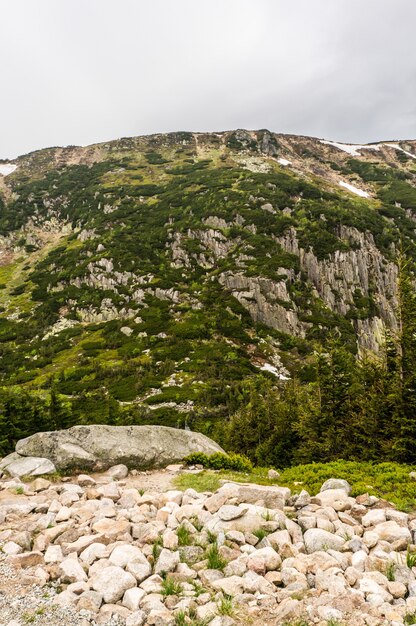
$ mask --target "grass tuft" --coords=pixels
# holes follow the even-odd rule
[[[220,555],[217,543],[212,543],[209,547],[206,552],[206,556],[208,563],[208,569],[213,569],[223,571],[228,562]]]
[[[180,595],[183,590],[182,584],[170,576],[168,576],[162,581],[161,585],[162,589],[161,592],[164,597],[175,595]]]

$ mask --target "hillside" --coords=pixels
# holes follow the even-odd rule
[[[0,164],[0,385],[11,392],[26,390],[34,398],[35,410],[26,420],[23,435],[50,425],[38,405],[51,395],[67,417],[61,417],[59,426],[85,422],[186,424],[209,433],[245,403],[253,381],[313,380],[311,366],[315,352],[337,337],[351,354],[381,353],[386,329],[397,330],[397,260],[401,241],[409,257],[416,259],[416,141],[385,142],[357,147],[304,137],[241,130],[221,133],[177,133],[123,139],[86,147],[48,148]],[[3,450],[22,435],[21,431],[10,434]]]

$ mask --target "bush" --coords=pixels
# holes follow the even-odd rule
[[[224,469],[242,472],[251,472],[253,469],[253,464],[248,458],[243,455],[233,453],[227,454],[218,452],[211,455],[198,452],[188,455],[184,460],[184,462],[189,465],[200,464],[207,468],[218,470]]]

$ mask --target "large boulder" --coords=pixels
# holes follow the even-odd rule
[[[18,442],[16,446],[16,452],[23,457],[43,457],[52,461],[58,470],[79,469],[104,470],[118,464],[124,464],[130,468],[144,469],[154,467],[162,467],[181,460],[192,452],[200,452],[211,454],[223,451],[220,446],[207,437],[199,433],[161,426],[132,426],[82,425],[59,431],[40,432]]]

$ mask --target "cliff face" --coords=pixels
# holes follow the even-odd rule
[[[0,364],[3,385],[18,384],[38,389],[52,376],[60,380],[60,392],[72,395],[103,387],[121,402],[143,402],[151,406],[198,406],[211,386],[225,388],[233,381],[257,374],[260,368],[282,378],[330,335],[339,337],[352,349],[379,351],[385,328],[396,329],[397,250],[400,239],[412,256],[416,252],[416,142],[386,142],[365,146],[350,146],[304,137],[279,135],[270,132],[240,130],[226,133],[178,133],[123,139],[94,146],[47,149],[18,158],[0,169]]]

